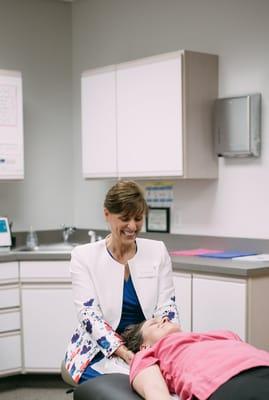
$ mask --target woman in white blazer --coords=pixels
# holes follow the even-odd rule
[[[134,181],[120,181],[107,192],[104,204],[104,214],[112,232],[103,240],[94,243],[78,246],[73,250],[71,258],[71,271],[74,300],[78,315],[79,325],[72,337],[65,356],[65,366],[75,383],[80,383],[101,374],[104,360],[113,359],[115,355],[130,365],[133,355],[126,347],[120,335],[127,325],[157,316],[168,316],[171,321],[178,322],[178,315],[175,303],[175,298],[170,257],[163,242],[136,237],[143,226],[144,217],[147,211],[147,205],[141,189]]]

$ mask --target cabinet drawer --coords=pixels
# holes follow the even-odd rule
[[[0,355],[1,353],[0,362],[0,374],[5,374],[13,371],[17,371],[21,370],[22,363],[21,360],[21,338],[19,333],[12,334],[0,334]]]
[[[20,263],[20,273],[22,282],[31,281],[48,281],[63,280],[61,279],[67,280],[71,280],[70,273],[69,268],[70,270],[70,261],[27,261]]]
[[[18,270],[18,263],[16,262],[10,262],[6,263],[0,263],[0,283],[8,281],[14,282],[13,281],[17,282],[18,280],[19,275]]]
[[[5,308],[13,307],[17,307],[20,305],[19,288],[20,287],[13,285],[15,286],[0,287],[0,309]]]
[[[20,330],[20,311],[18,310],[12,310],[7,312],[5,311],[0,311],[0,332],[5,332],[15,330]]]

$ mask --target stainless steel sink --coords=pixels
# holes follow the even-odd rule
[[[16,251],[23,252],[68,252],[72,251],[73,248],[78,245],[78,243],[66,242],[58,242],[60,243],[42,244],[41,244],[33,249],[25,246],[26,247],[17,248]]]

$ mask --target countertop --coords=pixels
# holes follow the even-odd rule
[[[70,260],[71,256],[71,250],[59,251],[26,251],[24,252],[20,251],[13,250],[5,252],[0,252],[0,262],[21,261],[35,261],[56,260]]]
[[[226,260],[220,259],[216,259],[194,256],[171,256],[174,271],[181,271],[195,273],[206,273],[210,274],[223,275],[246,278],[247,277],[262,275],[269,275],[269,262],[261,261],[256,262],[242,261],[227,259]],[[42,251],[24,252],[13,250],[0,253],[0,262],[23,261],[51,261],[70,260],[71,250],[61,251]]]
[[[241,261],[229,259],[215,259],[210,258],[195,256],[171,256],[174,271],[181,271],[199,273],[205,273],[221,275],[226,275],[238,277],[247,277],[261,275],[269,275],[269,262],[261,261],[255,261],[257,262],[249,261]]]

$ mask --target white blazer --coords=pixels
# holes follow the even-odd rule
[[[70,265],[74,300],[80,324],[73,336],[66,355],[66,367],[70,372],[74,380],[78,382],[82,373],[92,359],[100,350],[108,357],[114,352],[121,343],[121,339],[114,331],[120,322],[123,302],[124,268],[121,264],[111,257],[106,248],[105,239],[97,242],[76,247],[73,251]],[[141,307],[146,319],[156,316],[168,315],[171,320],[178,320],[172,276],[171,260],[163,242],[146,239],[136,239],[137,251],[133,258],[128,261],[131,276]]]

